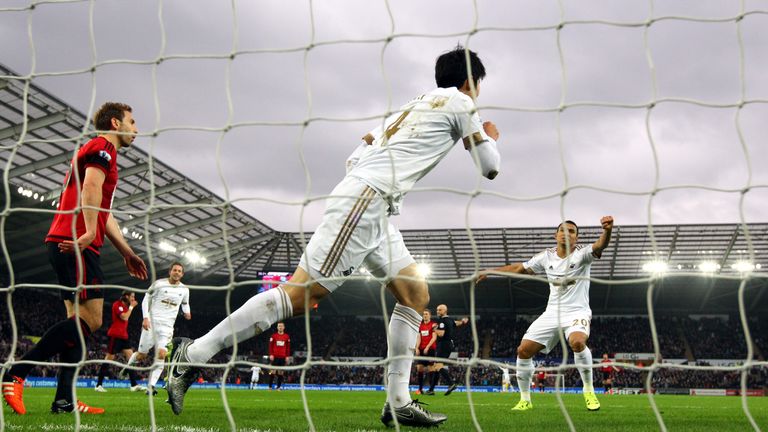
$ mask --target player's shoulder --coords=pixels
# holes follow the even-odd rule
[[[552,247],[544,250],[536,254],[533,258],[536,259],[548,259],[557,254],[557,249],[556,247]]]
[[[592,244],[578,244],[576,247],[576,251],[581,254],[588,254],[593,253],[593,251]]]
[[[449,88],[436,88],[431,94],[435,97],[444,98],[448,107],[452,111],[473,111],[475,104],[472,98],[459,90],[455,87],[451,87]]]
[[[110,141],[105,138],[101,136],[97,136],[90,140],[82,146],[82,151],[87,152],[85,153],[103,152],[108,155],[111,159],[117,152],[116,148]]]

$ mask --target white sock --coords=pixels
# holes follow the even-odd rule
[[[390,361],[387,367],[387,383],[388,401],[393,408],[400,408],[411,402],[409,390],[409,383],[415,344],[418,334],[418,330],[422,317],[417,311],[397,303],[395,307],[388,326],[389,338],[388,357],[405,356],[407,357]]]
[[[517,380],[520,391],[521,399],[530,402],[531,398],[530,390],[532,377],[534,369],[532,359],[522,359],[518,356],[516,364],[516,372]]]
[[[161,360],[157,359],[154,364],[149,376],[148,383],[149,387],[154,387],[158,381],[163,371],[164,364]]]
[[[187,354],[189,361],[195,363],[205,363],[221,350],[231,347],[234,343],[233,330],[238,342],[243,342],[270,328],[275,323],[292,316],[292,305],[288,296],[282,288],[278,287],[259,294],[251,298],[242,306],[222,321],[205,335],[197,339],[188,347]]]
[[[136,361],[138,354],[138,352],[133,352],[131,356],[129,358],[127,362],[127,366],[133,365]]]
[[[583,351],[578,353],[574,352],[574,359],[581,377],[583,384],[583,392],[594,392],[592,367],[593,361],[591,350],[586,346]]]

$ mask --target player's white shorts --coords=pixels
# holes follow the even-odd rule
[[[148,330],[142,330],[138,347],[138,352],[145,354],[149,352],[151,348],[155,347],[156,351],[159,348],[167,349],[166,347],[173,337],[173,326],[161,325],[155,324]]]
[[[332,292],[344,282],[344,277],[352,274],[363,264],[374,276],[383,278],[396,276],[400,271],[415,261],[405,246],[401,233],[389,223],[387,214],[388,205],[382,197],[371,188],[355,178],[345,177],[334,189],[328,199],[323,219],[308,244],[299,264],[315,280]]]
[[[522,338],[527,339],[538,343],[544,346],[543,353],[547,353],[553,349],[559,342],[559,330],[564,330],[566,342],[572,332],[581,332],[590,336],[591,310],[587,309],[581,311],[564,313],[560,313],[560,320],[558,324],[558,315],[556,310],[551,311],[547,310],[532,323]]]

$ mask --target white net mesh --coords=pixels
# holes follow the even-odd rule
[[[409,99],[432,87],[433,58],[458,42],[480,53],[489,71],[477,103],[481,114],[501,127],[502,176],[491,184],[472,174],[465,154],[457,149],[410,194],[399,224],[416,259],[435,258],[431,282],[434,299],[459,285],[471,320],[471,348],[466,359],[447,361],[466,370],[465,385],[471,390],[473,369],[505,366],[484,356],[476,317],[483,294],[469,282],[479,270],[530,258],[530,245],[549,231],[489,235],[482,229],[505,226],[554,226],[565,218],[597,223],[600,214],[614,214],[619,224],[638,225],[623,237],[617,232],[608,251],[612,260],[592,280],[608,287],[605,302],[624,286],[647,283],[645,315],[652,338],[654,359],[663,358],[655,309],[676,299],[660,294],[664,279],[689,277],[710,288],[698,309],[705,315],[718,298],[711,288],[721,283],[736,283],[737,314],[747,353],[734,366],[704,366],[655,361],[645,366],[621,363],[621,367],[645,373],[646,390],[653,388],[655,375],[672,370],[739,371],[743,412],[753,430],[760,430],[747,402],[748,374],[767,365],[756,353],[750,319],[765,289],[765,275],[759,264],[766,244],[766,205],[768,149],[763,144],[768,87],[762,77],[766,59],[768,9],[760,2],[640,2],[618,5],[607,2],[470,2],[447,6],[442,2],[308,2],[299,6],[277,1],[209,3],[173,1],[141,1],[127,7],[118,1],[10,1],[0,6],[0,33],[8,42],[0,50],[5,67],[0,82],[5,197],[1,226],[13,225],[14,218],[44,216],[26,229],[45,228],[53,207],[33,204],[53,201],[73,148],[89,137],[88,117],[104,99],[123,100],[133,105],[141,133],[138,150],[121,161],[121,184],[113,210],[125,234],[150,267],[153,280],[164,276],[165,264],[178,257],[193,265],[192,297],[212,292],[226,297],[224,314],[230,315],[238,289],[259,285],[258,270],[293,270],[310,233],[321,219],[323,200],[343,174],[343,162],[360,136]],[[24,234],[3,229],[4,285],[8,300],[6,368],[19,358],[17,311],[12,301],[25,289],[55,290],[61,287],[40,281],[44,272],[30,266],[33,250],[13,250]],[[283,369],[298,370],[307,429],[316,430],[304,386],[308,371],[323,366],[382,366],[392,360],[342,362],[315,358],[312,313],[305,317],[306,360]],[[708,271],[694,253],[707,252],[707,237],[723,234],[714,226],[701,230],[679,257],[682,232],[669,224],[734,224],[720,250],[702,257],[715,266]],[[465,227],[439,239],[451,258],[437,265],[437,250],[419,244],[426,230]],[[257,363],[239,360],[236,348],[224,362],[206,366],[228,375],[239,366]],[[560,377],[575,369],[564,349],[561,361],[544,369]],[[392,304],[382,285],[376,300],[385,328]],[[121,279],[108,280],[107,292],[129,287],[142,293],[147,287]],[[666,430],[665,420],[649,390],[648,398],[660,429]],[[222,386],[222,399],[232,431],[238,424]],[[616,257],[624,248],[639,248],[630,265]],[[576,429],[558,389],[558,404],[570,430]],[[467,391],[471,420],[478,431],[483,424]],[[497,255],[486,254],[488,238],[505,243]],[[93,357],[79,362],[78,369],[103,362]],[[157,427],[153,403],[149,403],[149,425]],[[638,233],[647,235],[645,243],[629,240]],[[544,279],[510,276],[513,282]],[[4,411],[0,429],[11,428]],[[648,260],[662,267],[641,267]],[[467,245],[463,256],[455,244]]]

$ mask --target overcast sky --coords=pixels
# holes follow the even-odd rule
[[[110,99],[132,104],[141,133],[160,132],[154,140],[148,136],[137,139],[138,146],[216,193],[237,201],[236,205],[276,229],[285,231],[314,230],[321,217],[323,201],[314,201],[301,212],[301,202],[328,194],[344,174],[344,160],[367,131],[379,125],[384,114],[434,87],[433,70],[435,57],[461,42],[479,53],[488,71],[478,99],[481,116],[498,124],[502,171],[495,181],[483,180],[460,145],[409,194],[395,225],[405,229],[550,226],[567,217],[582,225],[596,225],[602,215],[613,214],[619,224],[768,222],[768,79],[768,12],[749,14],[740,21],[744,63],[740,71],[739,25],[729,19],[739,14],[739,2],[714,0],[614,1],[562,1],[538,0],[423,1],[325,0],[308,1],[256,0],[231,2],[190,0],[149,0],[48,3],[23,11],[30,1],[0,0],[0,57],[0,61],[22,75],[72,71],[64,75],[36,77],[34,82],[83,112]],[[652,16],[704,18],[722,22],[707,23],[665,19],[646,27],[582,22],[642,23]],[[716,106],[749,102],[741,108],[719,108],[661,100],[649,111],[648,102],[667,98],[693,100]],[[768,1],[745,1],[746,11],[768,11]],[[232,124],[248,124],[223,133],[192,130],[200,127],[220,129]],[[553,28],[563,20],[568,22],[559,33]],[[648,55],[655,66],[655,85]]]

